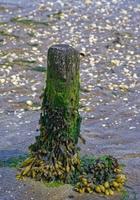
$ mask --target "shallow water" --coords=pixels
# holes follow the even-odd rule
[[[140,97],[140,32],[139,26],[140,16],[140,4],[139,0],[100,0],[92,1],[88,0],[52,1],[39,0],[35,1],[5,1],[0,0],[0,106],[0,150],[10,152],[16,152],[17,149],[22,152],[26,152],[28,146],[34,139],[38,127],[39,111],[41,102],[39,97],[44,84],[47,59],[47,51],[50,46],[57,43],[66,43],[71,45],[77,49],[82,53],[80,72],[81,77],[80,106],[80,112],[83,118],[81,132],[87,141],[86,145],[81,145],[81,149],[83,153],[99,154],[112,154],[122,161],[126,163],[126,172],[128,173],[129,181],[136,189],[139,196],[140,178],[139,168],[140,166]],[[28,106],[25,102],[30,99],[33,103],[33,107]]]

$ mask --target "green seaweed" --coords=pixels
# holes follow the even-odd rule
[[[6,160],[0,160],[0,167],[4,167],[15,168],[19,168],[21,164],[27,157],[27,155],[22,156],[12,157]]]
[[[19,36],[12,34],[9,33],[4,30],[0,30],[0,35],[10,37],[19,38]]]
[[[4,22],[0,21],[0,25],[4,25],[8,23],[6,22]]]
[[[62,11],[58,11],[58,12],[50,14],[51,15],[47,15],[48,17],[52,17],[56,18],[60,20],[62,18],[63,14],[63,12]]]
[[[3,6],[0,6],[0,12],[2,12],[6,10],[7,9]]]
[[[55,187],[59,187],[64,185],[64,183],[59,181],[55,181],[49,182],[44,181],[42,182],[46,185],[45,186],[54,188]]]
[[[40,45],[37,43],[28,43],[27,41],[27,45],[31,46],[32,47],[38,47]]]
[[[12,62],[15,63],[19,63],[32,64],[36,63],[36,61],[35,60],[31,60],[21,59],[16,59]]]
[[[137,195],[134,189],[135,188],[130,187],[132,186],[125,185],[125,190],[124,188],[121,192],[121,196],[122,195],[120,200],[138,200],[137,197]]]
[[[121,199],[119,200],[129,200],[129,196],[128,191],[124,190],[123,189]]]
[[[39,72],[46,72],[47,68],[46,70],[46,67],[41,66],[43,67],[37,66],[33,68],[28,68],[31,70]]]
[[[47,26],[50,24],[47,22],[37,21],[30,19],[16,17],[15,18],[11,18],[11,20],[9,21],[16,23],[20,23],[24,25],[31,26],[42,25]]]

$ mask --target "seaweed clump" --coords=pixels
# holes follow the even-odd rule
[[[74,186],[74,190],[80,193],[85,193],[83,192],[91,193],[93,192],[102,193],[106,195],[113,195],[115,191],[122,191],[123,187],[127,177],[123,174],[122,169],[117,160],[117,159],[111,156],[102,156],[98,158],[94,157],[85,156],[80,158],[77,146],[75,142],[72,138],[68,132],[67,121],[67,116],[69,115],[69,111],[65,109],[59,108],[52,109],[50,105],[46,104],[42,106],[42,111],[40,117],[40,130],[41,134],[36,137],[36,142],[29,147],[30,151],[30,157],[25,160],[22,164],[20,168],[20,172],[17,176],[18,179],[22,179],[24,177],[30,177],[36,180],[41,180],[48,184],[54,182],[63,184],[64,183],[71,184]]]
[[[25,176],[35,178],[36,180],[55,181],[61,181],[66,183],[69,182],[71,176],[73,172],[80,167],[80,160],[75,142],[70,136],[68,127],[67,122],[67,117],[70,111],[62,108],[53,108],[47,104],[43,104],[41,113],[40,118],[40,135],[36,137],[36,142],[29,147],[30,153],[30,157],[23,162],[21,166],[21,173],[16,177],[21,178]]]
[[[84,192],[91,193],[93,192],[102,193],[106,195],[113,195],[114,193],[114,191],[121,191],[123,188],[124,184],[126,180],[126,176],[123,173],[122,168],[119,164],[117,160],[113,157],[109,155],[104,155],[98,158],[94,157],[88,157],[88,156],[81,158],[81,170],[77,181],[76,179],[75,190],[78,192],[82,193]]]

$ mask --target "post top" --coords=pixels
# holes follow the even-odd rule
[[[56,77],[64,81],[65,80],[66,82],[66,80],[70,82],[77,73],[79,69],[79,61],[80,63],[79,56],[79,52],[69,45],[65,44],[57,44],[52,46],[51,46],[48,51],[48,70],[47,76],[49,76],[48,74],[52,74],[52,78],[54,75],[55,79]]]
[[[67,44],[56,44],[54,45],[53,45],[49,48],[52,49],[53,49],[61,51],[68,51],[69,50],[76,51],[74,48]]]

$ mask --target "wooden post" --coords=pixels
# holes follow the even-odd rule
[[[30,155],[22,164],[20,174],[16,177],[21,179],[24,176],[31,177],[37,180],[41,180],[51,182],[59,181],[59,182],[75,184],[75,190],[81,193],[86,192],[90,193],[94,191],[108,195],[113,195],[113,190],[122,188],[126,178],[122,173],[122,171],[116,159],[111,156],[104,156],[96,160],[95,157],[80,159],[76,145],[77,143],[80,130],[80,116],[78,111],[79,101],[79,53],[71,47],[67,45],[53,45],[48,52],[48,62],[46,86],[44,90],[42,106],[40,118],[40,135],[36,137],[35,143],[30,146]]]
[[[48,54],[48,62],[47,79],[44,102],[44,106],[46,103],[52,108],[56,108],[63,112],[64,112],[63,119],[65,121],[66,129],[66,134],[68,134],[77,144],[79,133],[79,126],[80,120],[78,111],[79,103],[79,53],[73,48],[68,45],[54,45],[49,49]],[[56,114],[54,117],[54,121],[49,123],[53,123],[53,128],[58,127],[60,122],[56,120],[55,121]],[[48,131],[51,133],[54,131],[52,129]],[[59,131],[61,132],[61,128]]]
[[[79,103],[79,53],[75,49],[68,45],[61,44],[59,45],[55,45],[49,48],[48,53],[48,60],[47,75],[46,86],[44,90],[42,106],[40,118],[40,135],[36,137],[36,140],[34,144],[30,145],[29,149],[30,149],[32,159],[28,159],[23,165],[31,166],[26,168],[20,173],[23,175],[34,177],[38,179],[45,178],[47,181],[52,180],[62,180],[66,181],[70,174],[80,163],[79,157],[77,153],[77,149],[76,144],[77,144],[80,131],[80,125],[81,119],[78,111]]]

